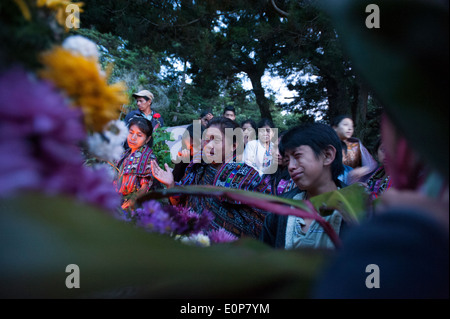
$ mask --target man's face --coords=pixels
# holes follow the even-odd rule
[[[225,117],[230,119],[234,121],[235,119],[235,113],[232,111],[227,111],[222,115]]]
[[[153,101],[149,99],[148,102],[145,98],[141,97],[137,97],[139,98],[136,98],[136,103],[140,111],[144,112],[146,111],[150,111],[151,107],[150,106],[152,102]]]

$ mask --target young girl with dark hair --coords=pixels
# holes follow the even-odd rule
[[[339,137],[342,143],[342,148],[343,164],[348,167],[353,168],[345,171],[349,174],[346,174],[346,184],[351,184],[357,182],[366,182],[371,173],[378,165],[369,152],[364,146],[359,139],[353,137],[354,125],[352,118],[346,115],[341,115],[332,120],[331,125]]]
[[[156,186],[151,170],[151,161],[154,157],[152,147],[153,142],[152,137],[153,127],[150,121],[142,117],[133,117],[128,123],[129,131],[127,138],[128,149],[124,151],[123,155],[117,163],[118,173],[114,183],[117,190],[123,197],[122,209],[134,209],[135,203],[135,199],[139,196],[145,193]]]

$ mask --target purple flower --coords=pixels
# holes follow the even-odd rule
[[[143,227],[150,231],[164,234],[179,235],[188,235],[197,234],[208,229],[215,216],[209,211],[205,211],[201,214],[196,213],[192,209],[179,206],[175,207],[171,206],[162,206],[160,202],[153,200],[151,201],[143,202],[142,208],[138,208],[130,214],[129,221],[135,220],[137,226]]]
[[[238,240],[238,237],[230,233],[223,228],[221,228],[214,230],[210,231],[208,235],[212,243],[225,243],[232,242]]]
[[[83,159],[79,145],[86,137],[81,110],[69,107],[63,95],[58,92],[50,82],[39,81],[20,67],[16,67],[0,75],[0,197],[11,196],[22,190],[37,190],[49,194],[61,194],[70,195],[82,201],[98,205],[104,208],[111,209],[120,204],[120,199],[111,182],[104,171],[95,171],[83,166]]]
[[[199,233],[209,228],[211,223],[214,219],[214,215],[210,212],[205,210],[202,214],[198,214],[190,208],[180,207],[175,208],[179,212],[174,217],[174,219],[178,225],[177,232],[179,235],[195,234]]]
[[[152,232],[157,232],[163,234],[172,234],[177,227],[176,223],[173,220],[172,216],[166,211],[162,208],[161,204],[157,201],[148,201],[143,204],[143,208],[136,212],[136,225],[144,228]]]

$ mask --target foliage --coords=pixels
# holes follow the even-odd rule
[[[153,140],[153,144],[152,149],[157,161],[159,166],[163,169],[166,162],[171,168],[175,167],[171,159],[171,155],[169,147],[166,143],[166,141],[175,141],[171,132],[167,132],[165,127],[157,127],[153,132],[152,136]]]
[[[285,1],[277,3],[285,15],[275,9],[273,3],[259,0],[226,2],[198,1],[169,1],[170,5],[153,3],[150,11],[144,2],[125,3],[120,1],[108,2],[94,0],[85,7],[84,27],[95,27],[101,32],[111,33],[124,38],[137,47],[147,47],[165,57],[159,60],[170,69],[161,80],[168,88],[167,93],[170,103],[164,114],[167,125],[171,126],[189,123],[204,109],[212,109],[215,115],[221,115],[224,106],[230,104],[237,108],[239,122],[247,118],[269,117],[283,130],[289,127],[288,122],[295,124],[313,119],[315,114],[322,116],[325,123],[338,114],[347,113],[359,118],[361,112],[363,120],[370,119],[363,109],[368,101],[358,94],[362,80],[355,76],[351,64],[342,49],[340,40],[327,15],[316,7],[316,3],[309,1]],[[276,104],[270,92],[262,87],[261,78],[267,72],[283,77],[296,97],[288,103]],[[241,74],[246,74],[252,83],[251,93],[237,87]],[[370,130],[358,124],[354,135],[364,137],[378,134],[377,130]],[[188,67],[182,71],[174,70],[173,61],[180,61]],[[315,75],[315,81],[304,81],[302,75]],[[281,119],[281,110],[288,111],[288,119]],[[104,12],[117,12],[117,16],[111,17]],[[191,81],[186,83],[186,76]]]
[[[0,70],[5,67],[9,66],[13,63],[19,62],[27,68],[34,69],[38,68],[40,64],[36,53],[48,50],[57,38],[62,36],[63,30],[52,27],[50,23],[52,20],[49,12],[44,11],[39,14],[33,14],[33,18],[29,22],[22,14],[19,7],[14,0],[0,1],[0,41],[2,44],[0,48]]]
[[[348,55],[352,57],[355,69],[367,82],[399,130],[416,149],[447,177],[449,172],[449,108],[443,106],[448,104],[449,96],[449,58],[449,46],[448,37],[449,31],[448,2],[430,1],[412,1],[407,10],[405,10],[403,1],[381,1],[376,4],[382,9],[383,26],[377,31],[359,26],[366,17],[365,9],[370,1],[341,1],[338,6],[330,0],[322,1],[322,7],[336,21],[343,21],[335,26],[342,37],[342,43],[346,46]],[[400,9],[402,14],[398,15]]]
[[[123,77],[125,72],[136,72],[139,80],[139,85],[147,85],[148,83],[158,81],[157,76],[160,70],[160,55],[152,50],[147,46],[132,46],[129,41],[118,36],[108,33],[101,33],[94,29],[79,28],[72,33],[79,34],[92,40],[98,45],[101,53],[100,61],[104,69],[110,64],[114,64],[114,69],[112,74],[112,78]]]

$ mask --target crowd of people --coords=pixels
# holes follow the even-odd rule
[[[162,169],[152,154],[152,135],[154,128],[162,123],[162,116],[153,122],[151,104],[153,96],[146,90],[134,94],[139,110],[130,112],[125,119],[129,129],[126,151],[117,163],[118,172],[115,184],[123,199],[122,209],[131,210],[136,208],[136,198],[154,189],[193,185],[206,185],[257,192],[297,200],[308,200],[315,196],[347,187],[357,182],[365,188],[369,202],[366,222],[357,227],[348,223],[337,208],[323,218],[337,235],[343,239],[344,248],[336,251],[336,243],[316,218],[303,218],[292,215],[281,215],[215,196],[198,196],[186,195],[170,197],[170,205],[187,207],[197,213],[212,212],[214,216],[208,230],[223,230],[236,238],[244,236],[254,238],[274,248],[287,250],[298,249],[328,250],[339,253],[325,268],[312,293],[312,297],[323,298],[411,297],[415,298],[448,296],[448,285],[441,281],[448,267],[448,213],[448,184],[438,179],[439,189],[434,196],[427,195],[436,183],[433,169],[414,154],[407,141],[392,124],[388,116],[383,115],[380,133],[374,148],[369,151],[358,138],[354,137],[354,124],[351,116],[343,115],[332,119],[331,124],[317,123],[300,124],[280,133],[269,119],[262,118],[257,124],[252,118],[237,124],[235,108],[227,107],[219,117],[208,110],[203,111],[196,120],[186,128],[174,169],[165,162]],[[384,278],[388,280],[383,290],[368,290],[366,274],[360,271],[369,265],[382,265]],[[427,269],[429,260],[437,267],[433,275],[411,283],[423,269]],[[375,211],[374,204],[376,199],[383,199]]]
[[[124,120],[129,130],[125,150],[120,160],[116,163],[118,171],[115,181],[116,189],[123,197],[122,210],[132,210],[136,208],[136,198],[154,189],[191,185],[208,185],[252,191],[294,199],[307,200],[315,196],[345,187],[354,183],[363,183],[372,199],[376,198],[391,186],[388,167],[381,138],[377,144],[373,157],[359,139],[353,137],[354,127],[351,117],[344,115],[337,118],[329,125],[321,123],[302,124],[280,133],[271,120],[263,118],[257,123],[251,119],[244,120],[240,125],[236,121],[236,110],[232,107],[226,107],[220,116],[214,116],[211,110],[202,111],[197,120],[186,128],[173,170],[167,163],[158,163],[152,152],[152,135],[155,128],[163,125],[163,117],[154,118],[155,111],[151,107],[154,95],[146,89],[134,94],[138,109],[127,114]],[[214,229],[221,228],[238,237],[247,236],[259,239],[272,247],[290,249],[301,247],[324,248],[333,248],[333,244],[319,224],[312,219],[305,219],[293,216],[281,216],[256,208],[211,196],[172,196],[169,204],[186,206],[201,214],[205,209],[214,213],[215,218],[210,227]],[[345,226],[341,214],[337,210],[325,218],[339,235]]]

